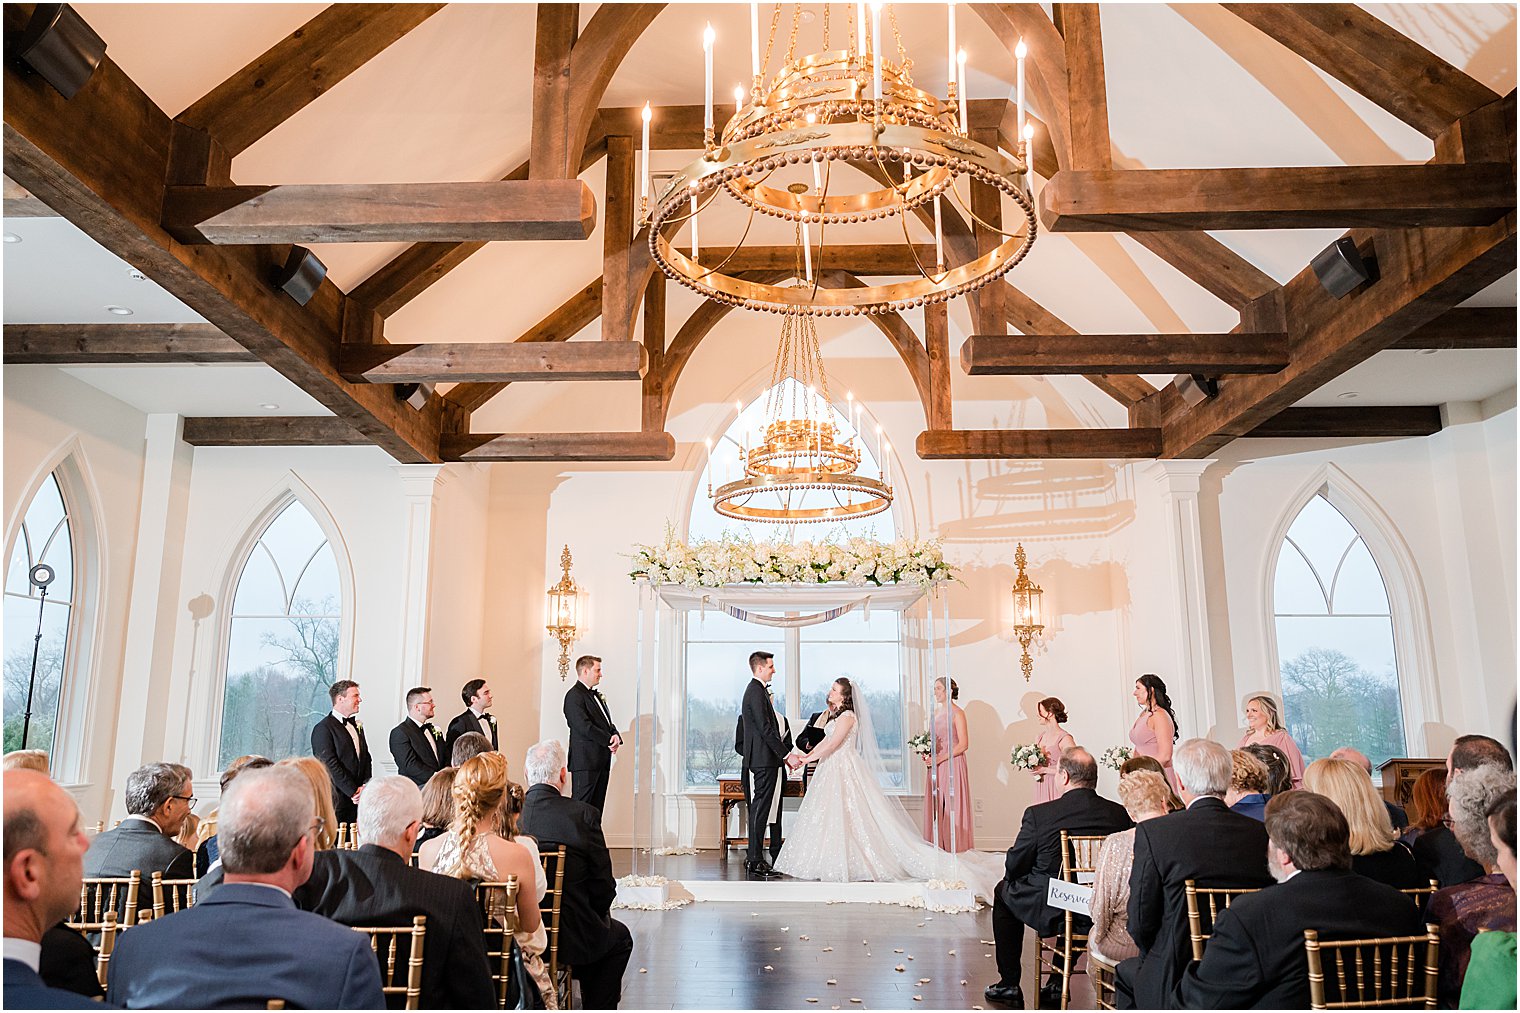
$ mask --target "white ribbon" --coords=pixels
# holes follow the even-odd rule
[[[778,628],[795,628],[816,625],[833,620],[857,608],[862,608],[868,622],[870,595],[849,604],[825,611],[803,616],[782,617],[760,614],[715,599],[705,594],[701,599],[702,610],[710,603],[728,615],[743,622]]]

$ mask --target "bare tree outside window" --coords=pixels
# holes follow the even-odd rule
[[[41,485],[27,509],[7,566],[4,589],[4,751],[23,748],[23,729],[26,725],[26,747],[53,751],[75,595],[74,546],[68,509],[56,476],[51,474]],[[28,578],[33,565],[47,563],[56,573],[44,599]],[[30,722],[26,718],[29,689],[31,698]],[[34,644],[37,663],[33,679]],[[41,639],[37,640],[40,611]]]

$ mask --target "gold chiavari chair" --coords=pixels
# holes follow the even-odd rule
[[[97,976],[102,989],[107,989],[109,965],[118,931],[118,925],[115,910],[107,910],[104,915],[96,961]]]
[[[518,927],[518,899],[519,885],[517,877],[510,876],[501,882],[483,881],[475,884],[475,895],[484,919],[485,940],[488,962],[492,969],[492,978],[497,990],[498,1008],[505,1009],[509,991],[511,946],[513,936]]]
[[[359,846],[357,827],[357,823],[349,823],[345,825],[347,829],[347,833],[346,837],[348,850],[357,850]]]
[[[1411,898],[1419,910],[1423,912],[1430,899],[1439,888],[1438,880],[1430,879],[1427,887],[1401,889],[1400,892]]]
[[[1317,930],[1304,930],[1312,1009],[1436,1008],[1440,938],[1438,925],[1427,923],[1425,935],[1326,942],[1319,941]],[[1333,974],[1333,985],[1327,989],[1326,963],[1327,959]]]
[[[340,822],[337,825],[334,837],[333,848],[340,850],[346,850],[348,846],[347,842],[348,824]]]
[[[1082,916],[1068,910],[1063,912],[1064,917],[1053,942],[1040,941],[1041,966],[1052,975],[1058,975],[1061,980],[1061,1009],[1068,1009],[1072,976],[1077,973],[1076,963],[1087,950],[1088,933],[1077,930]],[[1061,879],[1068,882],[1079,882],[1081,875],[1095,873],[1097,857],[1107,835],[1075,835],[1061,830]]]
[[[266,1006],[266,1010],[286,1010],[286,1001],[282,999],[272,998],[267,1001]]]
[[[81,888],[79,909],[74,917],[67,922],[69,926],[89,935],[102,933],[106,912],[114,913],[119,932],[137,923],[142,876],[141,871],[133,870],[128,877],[84,877]]]
[[[1095,992],[1095,1009],[1115,1010],[1115,983],[1116,967],[1096,957],[1091,949],[1087,954],[1087,971]]]
[[[551,850],[541,851],[540,856],[548,882],[548,890],[540,905],[545,923],[548,945],[548,966],[551,980],[554,984],[559,998],[559,1006],[562,1010],[572,1008],[571,995],[571,968],[560,961],[558,953],[564,877],[567,849],[564,844]]]
[[[1199,888],[1194,880],[1186,880],[1185,885],[1189,930],[1193,960],[1203,960],[1206,943],[1212,933],[1212,929],[1221,911],[1226,910],[1234,899],[1247,894],[1258,892],[1259,888]]]
[[[391,927],[352,927],[353,931],[367,935],[379,961],[382,980],[382,991],[388,996],[404,996],[404,1010],[416,1010],[420,1008],[420,1000],[426,928],[426,916],[419,915],[413,918],[411,926]]]
[[[151,886],[152,916],[158,918],[184,910],[194,904],[194,888],[197,880],[189,879],[165,879],[161,872],[156,871],[151,874]],[[139,922],[147,911],[139,912]]]
[[[94,825],[92,833],[94,835],[98,835],[104,831],[104,820],[98,820]]]

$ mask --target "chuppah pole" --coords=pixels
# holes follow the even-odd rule
[[[660,803],[655,797],[658,783],[658,732],[659,712],[658,708],[660,676],[666,669],[661,655],[660,630],[661,621],[660,600],[656,595],[651,615],[652,625],[651,636],[652,640],[653,674],[651,685],[650,759],[649,764],[650,790],[649,821],[650,830],[649,843],[649,873],[653,876],[656,854],[660,845],[656,830],[657,820],[657,808]]]
[[[940,678],[944,679],[947,719],[947,731],[950,742],[950,786],[946,810],[952,814],[950,820],[950,849],[952,856],[958,856],[957,842],[958,810],[956,804],[956,788],[959,779],[956,773],[954,750],[956,746],[950,661],[950,619],[948,605],[948,593],[941,594],[937,588],[931,596],[930,607],[932,611],[935,597],[939,599],[942,607],[942,624],[944,643],[944,671]],[[931,653],[937,649],[937,645],[931,645]],[[954,865],[958,868],[958,859],[954,859]],[[963,757],[970,754],[962,753]]]
[[[641,781],[641,716],[642,686],[644,667],[644,631],[648,601],[654,597],[652,586],[648,581],[641,580],[638,584],[639,601],[638,626],[636,634],[635,702],[634,715],[634,751],[632,833],[631,875],[639,876],[638,821],[638,803]]]
[[[938,759],[940,741],[938,727],[938,712],[937,701],[934,691],[938,668],[936,655],[937,641],[933,603],[937,589],[931,588],[925,598],[926,629],[929,658],[929,664],[927,669],[930,719],[930,741],[931,749],[929,767],[930,775],[929,790],[925,802],[931,806],[930,827],[936,853],[936,865],[941,865],[943,859],[939,857],[940,848],[940,818],[942,807],[936,799],[937,792],[942,790]]]

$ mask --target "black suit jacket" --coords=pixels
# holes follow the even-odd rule
[[[1346,870],[1301,871],[1287,882],[1235,900],[1216,922],[1202,961],[1191,962],[1168,1003],[1169,1008],[1198,1009],[1305,1009],[1310,1001],[1303,931],[1315,928],[1323,941],[1421,934],[1423,930],[1416,906],[1396,890]]]
[[[541,851],[550,851],[563,844],[567,849],[562,902],[559,945],[562,958],[568,963],[593,962],[605,955],[612,941],[610,909],[617,891],[599,814],[591,805],[562,796],[553,785],[540,784],[530,787],[526,793],[520,820],[520,832],[536,837]]]
[[[315,851],[312,872],[307,882],[296,888],[292,895],[295,905],[302,910],[310,911],[318,898],[329,888],[330,881],[343,875],[344,869],[341,863],[341,857],[349,852],[336,849]],[[223,866],[219,862],[196,882],[195,895],[197,903],[202,902],[223,884]]]
[[[41,941],[41,951],[38,971],[47,987],[62,989],[89,998],[104,998],[105,992],[96,973],[96,950],[84,935],[63,922],[46,931]]]
[[[448,765],[448,755],[439,756],[446,746],[441,739],[437,740],[408,717],[389,732],[389,747],[398,769],[398,773],[412,780],[420,787],[426,784],[433,774]]]
[[[1483,875],[1483,868],[1467,856],[1452,831],[1443,825],[1438,825],[1423,832],[1414,841],[1411,849],[1418,869],[1422,879],[1436,879],[1442,888],[1470,881]]]
[[[774,768],[782,766],[792,747],[790,733],[783,737],[772,701],[764,686],[759,680],[752,677],[744,692],[741,712],[743,735],[742,747],[739,751],[743,757],[743,767],[750,769]]]
[[[1133,981],[1137,1008],[1163,1008],[1191,958],[1184,881],[1191,879],[1200,887],[1262,888],[1273,884],[1265,862],[1268,838],[1263,822],[1228,810],[1220,798],[1201,797],[1190,808],[1140,823],[1137,827],[1128,908],[1128,930],[1140,950],[1141,962]]]
[[[313,896],[308,892],[301,907],[351,927],[405,926],[417,915],[427,916],[421,1002],[425,1008],[481,1009],[494,1007],[495,999],[485,947],[482,915],[469,883],[411,867],[400,856],[384,848],[367,844],[355,851],[337,851],[337,876],[325,877]]]
[[[448,726],[446,736],[446,759],[451,759],[454,745],[463,734],[470,732],[478,732],[483,734],[480,722],[467,707],[466,710],[451,720]],[[489,721],[489,736],[493,750],[499,750],[498,733],[495,720]]]
[[[1053,801],[1026,807],[1020,831],[1013,847],[1008,850],[1005,865],[1005,878],[997,888],[997,899],[1025,924],[1035,928],[1042,937],[1055,934],[1063,912],[1045,904],[1049,880],[1061,872],[1060,830],[1075,835],[1107,835],[1128,829],[1133,825],[1123,806],[1100,796],[1092,788],[1072,788]]]
[[[568,758],[568,770],[597,772],[610,770],[612,753],[609,744],[611,737],[619,733],[593,691],[577,680],[567,689],[562,708],[570,731]]]
[[[194,854],[160,831],[155,824],[129,818],[116,827],[98,834],[91,843],[83,862],[84,876],[89,877],[128,877],[133,870],[141,871],[144,885],[140,898],[147,894],[147,884],[153,872],[162,872],[165,879],[188,879],[194,876]]]
[[[311,736],[312,754],[326,765],[333,784],[334,800],[349,803],[353,796],[372,776],[372,760],[364,731],[359,731],[360,748],[356,755],[352,739],[343,723],[329,713],[314,726]]]

